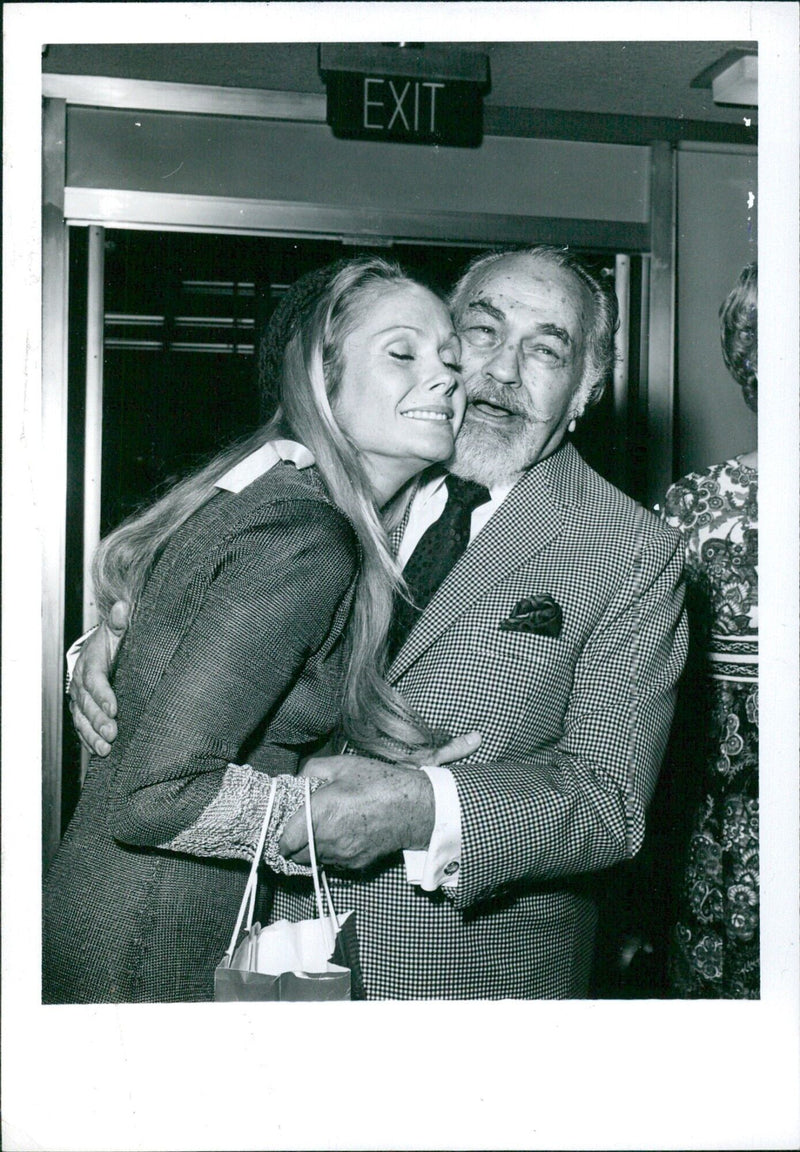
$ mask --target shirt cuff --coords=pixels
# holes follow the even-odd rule
[[[419,851],[403,851],[408,883],[417,884],[425,891],[434,891],[441,887],[453,887],[457,886],[461,860],[462,841],[460,804],[454,778],[449,769],[438,766],[424,766],[420,769],[427,774],[433,787],[435,808],[435,824],[428,849]]]
[[[90,635],[95,631],[97,626],[95,626],[77,639],[68,649],[65,654],[66,670],[65,691],[68,691],[74,671],[75,665],[83,645]]]

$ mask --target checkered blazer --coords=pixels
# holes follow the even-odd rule
[[[432,725],[455,734],[478,728],[484,736],[478,752],[452,768],[461,804],[463,847],[458,886],[429,894],[408,883],[401,859],[391,859],[357,880],[333,878],[335,904],[356,910],[367,998],[576,998],[587,994],[596,920],[591,874],[632,856],[642,843],[646,807],[654,788],[671,721],[675,687],[687,653],[679,537],[594,472],[568,443],[521,479],[442,584],[394,660],[388,676]],[[499,629],[521,599],[546,592],[562,607],[563,627],[559,637]],[[312,914],[301,880],[278,888],[275,914],[291,918]]]

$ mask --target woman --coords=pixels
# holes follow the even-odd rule
[[[758,697],[758,491],[757,452],[750,452],[679,480],[666,495],[665,520],[680,531],[685,538],[688,602],[697,643],[705,654],[705,699],[708,737],[702,753],[700,800],[695,809],[687,860],[681,888],[671,976],[672,993],[679,997],[759,998]],[[748,265],[720,310],[723,357],[749,408],[757,410],[757,265]]]
[[[200,1000],[213,996],[213,971],[226,947],[246,880],[241,861],[252,859],[273,775],[280,781],[265,859],[280,871],[298,870],[278,857],[277,845],[284,823],[303,800],[296,764],[337,726],[362,747],[394,759],[431,743],[431,735],[381,678],[383,649],[394,591],[402,585],[378,513],[418,471],[450,457],[465,405],[458,364],[458,341],[443,302],[391,264],[359,258],[312,282],[290,327],[282,363],[278,414],[248,440],[227,451],[103,541],[94,566],[100,611],[124,597],[136,607],[120,651],[114,685],[120,704],[119,732],[109,759],[92,761],[81,800],[46,881],[43,999],[51,1003]]]

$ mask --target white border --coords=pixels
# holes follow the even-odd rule
[[[798,23],[794,4],[767,3],[415,4],[14,4],[5,6],[4,376],[5,380],[3,841],[4,1145],[7,1150],[353,1148],[793,1148],[798,1146],[797,723],[797,299]],[[462,30],[473,39],[758,39],[761,64],[760,192],[761,376],[761,536],[763,804],[773,832],[763,845],[763,921],[769,976],[761,1003],[454,1003],[304,1006],[154,1006],[86,1009],[38,1007],[39,734],[38,639],[39,600],[36,515],[41,469],[36,447],[39,398],[39,42],[458,39]]]

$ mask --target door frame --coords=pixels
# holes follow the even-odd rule
[[[42,461],[48,472],[47,500],[38,511],[42,519],[42,834],[43,868],[48,864],[61,838],[61,821],[63,710],[63,673],[67,485],[68,323],[69,233],[64,210],[64,178],[66,159],[66,101],[48,98],[43,105],[42,230],[42,379],[41,434]]]

